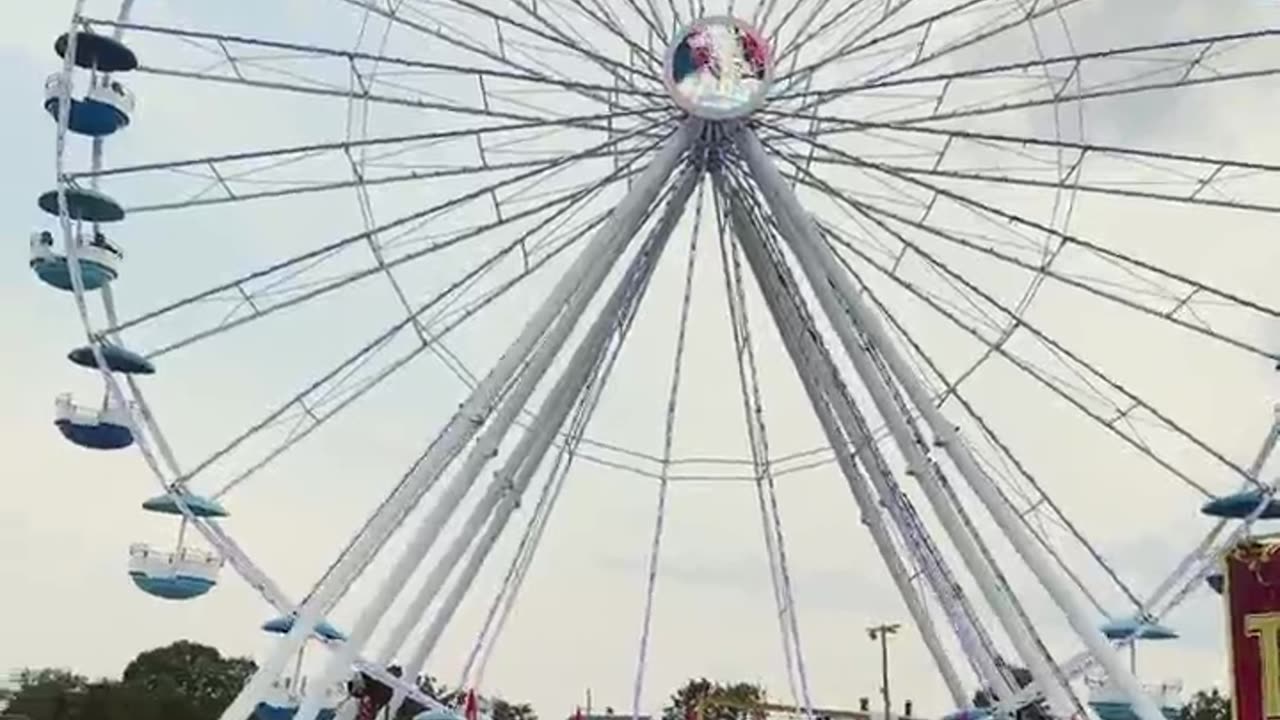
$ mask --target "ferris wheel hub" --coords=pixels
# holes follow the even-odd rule
[[[691,115],[709,120],[732,120],[747,116],[763,104],[773,77],[773,55],[769,43],[758,30],[742,20],[728,16],[712,16],[696,20],[679,31],[667,51],[663,71],[664,83],[674,102]]]

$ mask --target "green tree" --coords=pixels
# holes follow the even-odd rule
[[[765,692],[761,687],[748,683],[733,683],[729,684],[715,683],[703,677],[690,680],[674,692],[663,712],[663,720],[684,720],[693,711],[699,711],[703,720],[748,720],[752,717],[751,706],[765,701]]]
[[[121,683],[131,689],[145,690],[157,696],[178,698],[191,706],[192,718],[216,718],[235,697],[241,688],[256,669],[256,665],[250,658],[224,657],[215,648],[187,641],[179,641],[169,645],[140,653],[125,669]]]
[[[25,716],[31,720],[217,720],[257,667],[248,658],[226,657],[214,648],[189,641],[181,641],[140,653],[125,669],[121,680],[92,681],[69,670],[55,668],[22,670],[15,676],[14,689],[6,691],[0,702],[10,701],[5,713]],[[530,705],[494,698],[491,713],[493,720],[538,720]],[[448,704],[461,706],[462,692],[449,689],[429,675],[418,678],[418,685],[426,692]],[[410,720],[424,709],[407,702],[395,720]]]
[[[1230,698],[1222,694],[1216,687],[1210,690],[1201,690],[1196,692],[1183,708],[1181,712],[1181,720],[1231,720],[1231,705]]]
[[[465,700],[465,690],[450,688],[433,676],[425,674],[417,678],[417,685],[426,694],[437,699],[445,705],[461,709]],[[537,715],[529,703],[514,703],[498,697],[491,697],[491,706],[488,712],[492,720],[537,720]],[[410,720],[425,711],[423,707],[408,699],[396,714],[396,720]]]
[[[524,703],[512,703],[497,697],[493,702],[490,712],[491,720],[537,720],[537,716],[531,705]]]
[[[17,687],[12,693],[6,713],[26,716],[34,720],[64,720],[77,716],[78,696],[84,692],[90,684],[87,678],[61,668],[28,669],[18,671],[15,679]]]
[[[216,720],[255,668],[252,661],[242,658],[224,658],[213,648],[185,641],[141,653],[126,667],[122,681],[101,680],[94,682],[65,669],[28,669],[20,672],[6,713],[25,716],[33,720]]]

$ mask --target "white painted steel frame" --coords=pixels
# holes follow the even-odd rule
[[[422,590],[429,600],[436,596],[468,546],[474,544],[471,556],[440,606],[406,666],[406,673],[415,674],[422,669],[504,528],[573,407],[584,391],[594,368],[605,355],[610,337],[618,330],[619,319],[627,314],[626,307],[638,302],[700,176],[698,172],[689,171],[680,181],[645,246],[633,261],[632,269],[616,289],[571,358],[567,368],[547,396],[530,426],[495,477],[489,493],[481,502],[489,522],[482,535],[480,526],[483,519],[478,507],[444,557],[440,559]],[[393,705],[390,711],[394,717],[397,708]],[[423,617],[420,613],[412,618],[416,621]]]
[[[756,278],[784,345],[794,365],[825,435],[833,448],[858,447],[862,444],[837,424],[835,415],[840,413],[832,389],[831,367],[818,361],[811,342],[806,348],[804,333],[797,330],[794,312],[789,317],[781,303],[783,294],[769,265],[762,241],[735,193],[727,188],[723,177],[717,177],[717,189],[727,201],[733,230]],[[910,576],[886,527],[880,505],[856,467],[851,453],[839,452],[835,458],[859,507],[861,515],[894,582],[939,671],[956,707],[966,707],[970,698],[937,635],[936,630],[919,594],[910,582]]]
[[[515,341],[476,387],[431,446],[426,455],[373,518],[366,529],[332,573],[299,608],[297,620],[223,714],[220,720],[242,720],[247,717],[323,616],[401,524],[431,484],[478,431],[500,393],[523,364],[587,272],[618,242],[633,236],[645,212],[701,127],[699,122],[687,122],[670,137],[607,222],[529,320]],[[347,670],[379,620],[404,585],[419,559],[406,554],[402,556],[369,605],[365,607],[347,642],[338,645],[326,666],[323,677],[338,677]],[[309,720],[318,709],[319,698],[308,695],[295,720]]]
[[[1061,610],[1079,638],[1124,693],[1140,720],[1162,720],[1163,715],[1116,653],[1100,629],[994,485],[977,464],[966,445],[958,437],[956,427],[944,417],[872,309],[866,306],[847,274],[839,266],[810,217],[798,203],[752,132],[739,133],[739,145],[766,199],[779,218],[781,229],[856,367],[868,359],[849,322],[841,322],[841,317],[853,321],[868,337],[871,347],[880,355],[937,440],[1022,559]],[[1019,620],[1010,613],[1009,600],[999,588],[988,584],[994,578],[980,556],[969,556],[974,549],[972,537],[950,531],[958,549],[970,565],[1016,645],[1027,644],[1028,637],[1017,634]],[[1060,684],[1060,676],[1043,653],[1019,651],[1056,713],[1070,712],[1069,690]],[[900,447],[914,448],[914,444],[897,437],[906,428],[892,419],[898,413],[880,383],[857,368],[879,409],[889,422]],[[915,449],[918,478],[932,499],[928,478],[933,471]],[[934,505],[946,526],[955,510],[944,500]]]
[[[872,435],[869,424],[840,382],[838,375],[833,374],[826,385],[829,401],[867,475],[879,496],[879,502],[896,526],[905,548],[911,554],[953,627],[963,650],[978,676],[999,699],[1012,696],[1012,688],[1006,676],[1005,668],[986,629],[962,593],[928,533],[902,493]],[[777,272],[790,274],[788,267],[778,267]],[[829,358],[824,348],[818,347],[824,358]],[[886,557],[886,564],[895,562]],[[959,707],[968,702],[967,696]],[[904,571],[904,579],[910,575]]]
[[[1074,703],[1069,692],[1060,682],[1049,658],[1031,640],[1034,631],[1017,612],[1009,589],[1000,580],[944,491],[936,474],[937,468],[911,436],[908,420],[894,401],[870,354],[847,317],[844,307],[833,286],[840,279],[830,277],[831,270],[824,264],[821,251],[827,248],[808,215],[800,206],[752,132],[744,129],[735,136],[753,177],[774,214],[780,228],[825,313],[890,432],[951,540],[1004,628],[1019,657],[1042,687],[1051,688],[1047,696],[1053,711],[1061,716],[1070,716]],[[884,337],[871,335],[877,351],[884,343]],[[857,329],[867,330],[861,321]]]

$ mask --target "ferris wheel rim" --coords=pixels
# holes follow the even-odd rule
[[[1014,327],[1020,324],[1020,319],[1017,317],[1009,321],[1009,327]],[[154,433],[157,429],[154,425],[154,422],[148,413],[145,417],[151,426]],[[1028,295],[1024,297],[1024,301],[1029,302],[1035,293],[1029,291]],[[100,336],[102,334],[91,328],[87,328],[87,331],[94,335]],[[59,130],[60,136],[65,133],[65,128],[60,126]],[[1043,278],[1043,274],[1037,276],[1037,281]],[[745,462],[745,460],[741,460],[738,462]],[[1059,8],[1057,12],[1061,12]]]

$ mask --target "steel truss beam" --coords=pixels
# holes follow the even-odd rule
[[[884,355],[887,336],[871,335],[865,322],[853,323],[844,306],[851,295],[860,302],[851,287],[838,287],[840,280],[849,280],[842,274],[835,278],[823,259],[823,253],[829,253],[807,213],[801,207],[753,133],[744,129],[736,138],[750,170],[820,304],[871,397],[880,415],[886,420],[892,436],[942,524],[1006,632],[1019,657],[1042,687],[1049,688],[1048,698],[1053,711],[1068,717],[1075,702],[1056,674],[1045,650],[1034,641],[1034,630],[1021,614],[1017,601],[977,534],[973,533],[960,508],[951,501],[939,469],[917,438],[911,421],[893,397],[893,389],[876,364],[870,350]],[[918,382],[914,376],[902,378],[890,362],[890,368],[900,383]],[[866,345],[858,332],[869,332]],[[907,390],[914,403],[917,397]]]
[[[622,282],[617,287],[568,362],[568,366],[545,398],[535,419],[496,474],[486,493],[423,584],[417,596],[396,627],[378,659],[388,663],[424,615],[469,546],[472,554],[406,665],[406,673],[415,676],[420,673],[519,502],[555,438],[576,404],[586,393],[609,349],[609,342],[627,323],[627,318],[633,315],[660,257],[701,175],[691,170],[680,179],[662,215]],[[528,397],[520,399],[516,411],[523,409]],[[393,718],[398,708],[394,700],[389,710]],[[584,305],[595,293],[582,293]]]
[[[892,400],[890,387],[875,369],[870,353],[874,352],[920,414],[935,439],[1031,571],[1058,606],[1087,649],[1127,697],[1140,720],[1160,720],[1164,717],[1119,657],[1071,590],[958,436],[957,429],[942,414],[874,311],[868,306],[823,239],[814,222],[795,197],[753,133],[745,127],[734,137],[751,171],[822,308],[883,417],[951,537],[1039,686],[1044,689],[1053,713],[1070,717],[1076,710],[1074,697],[1042,647],[1031,646],[1034,631],[1014,609],[1015,598],[977,547],[978,539],[958,523],[957,508],[943,495],[937,466],[911,438],[901,410]]]
[[[801,330],[801,322],[795,308],[783,304],[786,293],[779,285],[779,273],[783,268],[771,267],[764,244],[736,193],[729,190],[724,176],[716,175],[717,192],[727,200],[728,212],[734,232],[763,294],[773,319],[830,445],[834,448],[868,446],[836,423],[837,406],[832,397],[832,368],[818,357],[810,338]],[[877,499],[856,466],[850,453],[838,451],[836,460],[859,507],[864,522],[940,673],[956,707],[967,706],[968,698],[963,685],[942,644],[919,594],[911,584],[910,576],[890,535]],[[867,465],[870,472],[880,469]]]
[[[240,720],[249,716],[290,659],[313,632],[316,625],[347,590],[460,451],[474,438],[502,393],[576,293],[596,275],[603,276],[641,224],[647,210],[701,128],[699,123],[691,120],[668,140],[608,221],[527,322],[522,332],[470,395],[405,480],[394,489],[329,576],[322,582],[299,608],[297,620],[221,716],[221,720]],[[347,641],[339,646],[330,657],[322,677],[335,680],[349,670],[356,654],[364,646],[378,621],[406,583],[421,558],[405,552],[399,559],[371,602],[363,610]],[[320,694],[309,692],[295,720],[312,720],[319,708]],[[410,546],[419,546],[426,533],[420,527]]]

